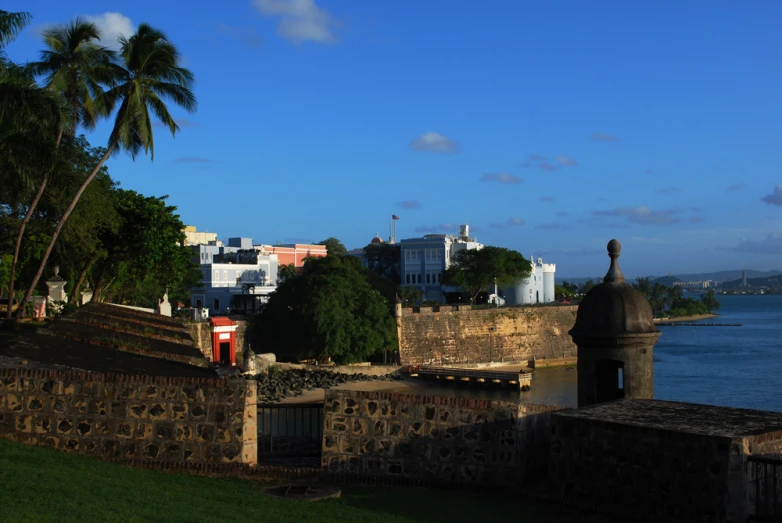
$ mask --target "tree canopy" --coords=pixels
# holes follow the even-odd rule
[[[469,296],[472,304],[475,300],[479,293],[488,289],[496,283],[499,287],[514,285],[528,277],[531,273],[531,264],[520,252],[505,248],[488,246],[481,249],[460,250],[452,257],[451,266],[444,272],[443,281],[446,285],[455,285],[461,287]]]
[[[293,360],[314,359],[324,362],[330,359],[338,363],[351,363],[364,361],[384,348],[395,346],[396,324],[387,300],[367,281],[367,273],[357,258],[348,256],[328,256],[306,260],[301,275],[286,278],[271,296],[253,329],[279,356]]]
[[[153,127],[158,122],[174,135],[180,129],[169,110],[168,102],[192,113],[196,108],[196,99],[192,92],[193,74],[181,64],[182,58],[176,46],[159,30],[141,22],[134,36],[119,38],[120,50],[118,54],[99,45],[99,33],[94,24],[78,18],[68,25],[51,27],[42,33],[45,48],[38,62],[23,66],[10,62],[1,51],[30,20],[29,14],[0,11],[0,178],[0,183],[10,194],[3,203],[9,205],[7,214],[21,217],[9,237],[17,237],[11,252],[10,293],[18,279],[15,273],[24,252],[35,248],[38,267],[31,277],[24,276],[26,291],[21,300],[17,318],[25,311],[24,304],[36,290],[50,259],[61,248],[60,235],[67,233],[71,216],[77,216],[76,206],[88,193],[88,188],[99,176],[105,163],[112,154],[124,150],[133,158],[142,151],[154,159]],[[93,128],[99,118],[108,117],[116,110],[107,145],[76,189],[69,192],[58,191],[64,204],[51,205],[43,212],[36,208],[47,203],[49,185],[62,174],[58,171],[59,156],[70,154],[63,151],[64,136],[75,139],[78,127]],[[44,233],[25,229],[42,214],[46,214],[50,225]],[[38,76],[43,85],[38,85],[33,75]],[[46,247],[37,249],[42,240]]]
[[[327,254],[330,256],[344,256],[348,254],[348,250],[341,241],[334,237],[330,237],[317,243],[317,245],[321,245],[326,246],[327,250]]]

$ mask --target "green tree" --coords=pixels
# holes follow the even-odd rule
[[[68,25],[57,25],[43,31],[43,38],[46,49],[42,52],[40,61],[31,63],[30,67],[35,74],[44,77],[44,84],[52,93],[62,98],[63,105],[68,107],[69,118],[66,131],[74,137],[77,129],[80,125],[87,129],[94,128],[102,109],[97,102],[103,93],[102,85],[111,85],[119,71],[113,62],[116,53],[97,44],[101,36],[95,25],[80,18],[76,19]]]
[[[402,301],[403,305],[409,307],[421,302],[424,295],[423,291],[407,286],[402,286],[399,291],[399,297]]]
[[[648,300],[651,293],[651,286],[649,277],[638,277],[635,283],[633,283],[633,287],[643,294]]]
[[[716,297],[713,289],[708,289],[705,293],[701,295],[701,300],[710,311],[719,311],[721,306],[720,303]]]
[[[578,293],[578,285],[567,281],[563,281],[561,285],[569,294],[569,295],[574,296]]]
[[[120,220],[120,225],[117,230],[105,230],[100,239],[107,255],[100,261],[93,292],[93,300],[101,302],[106,296],[116,302],[140,305],[155,305],[166,289],[180,284],[194,268],[189,248],[182,246],[184,224],[175,212],[177,208],[166,203],[167,196],[159,197],[148,197],[133,191],[116,189],[115,204]]]
[[[682,286],[674,285],[670,287],[667,287],[666,291],[668,308],[671,309],[678,307],[678,305],[683,298],[683,291],[681,287]]]
[[[289,264],[280,266],[278,275],[279,283],[281,283],[297,276],[298,275],[298,271],[294,263]]]
[[[4,47],[17,36],[31,18],[29,14],[0,11],[0,184],[3,188],[4,196],[9,197],[22,206],[34,192],[33,187],[40,186],[40,174],[49,172],[52,167],[56,147],[54,137],[61,127],[61,114],[58,102],[45,90],[37,86],[29,69],[10,62],[4,54]],[[42,186],[37,192],[16,231],[16,241],[11,261],[9,279],[9,294],[14,295],[15,274],[25,229],[43,192]],[[10,307],[5,316],[4,326],[12,325]]]
[[[320,242],[316,245],[321,245],[326,246],[327,250],[327,254],[330,256],[343,256],[347,255],[348,251],[347,249],[341,241],[334,237],[330,237]]]
[[[399,244],[376,243],[367,245],[363,250],[368,269],[376,274],[389,280],[398,285],[401,283],[400,270],[400,263],[401,249]]]
[[[479,293],[488,289],[496,283],[498,287],[510,286],[515,284],[529,276],[531,272],[531,264],[521,253],[504,248],[488,246],[480,249],[461,250],[452,257],[451,265],[444,273],[443,282],[448,285],[455,285],[461,287],[469,296],[472,304],[475,300]]]
[[[585,295],[586,294],[597,284],[592,279],[588,279],[579,286],[579,294]]]
[[[270,297],[253,330],[262,336],[283,357],[291,359],[316,359],[324,363],[330,359],[338,363],[350,363],[364,361],[384,348],[393,346],[396,338],[396,325],[386,299],[366,281],[367,272],[356,258],[348,256],[329,256],[307,260],[300,276],[284,280]]]
[[[162,98],[167,98],[190,113],[196,109],[196,100],[190,88],[193,81],[193,73],[180,65],[181,57],[175,45],[168,41],[163,33],[142,22],[139,27],[137,33],[128,39],[120,37],[121,50],[119,56],[120,64],[116,64],[115,71],[117,80],[100,97],[100,102],[108,114],[118,107],[106,152],[76,193],[61,218],[43,255],[38,269],[20,305],[19,311],[24,310],[24,303],[28,301],[41,277],[56,240],[61,230],[86,188],[92,181],[108,158],[117,151],[124,150],[134,158],[142,150],[154,157],[153,122],[151,112],[174,136],[179,129]]]
[[[555,284],[555,293],[556,299],[560,300],[569,298],[573,298],[575,295],[573,291],[569,288],[564,285]],[[568,282],[563,282],[566,283]]]

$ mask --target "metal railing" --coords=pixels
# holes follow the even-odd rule
[[[323,432],[323,403],[303,403],[299,404],[258,404],[258,455],[272,455],[278,457],[320,457]]]
[[[782,459],[769,457],[748,456],[750,509],[749,521],[761,522],[777,522],[782,521]]]

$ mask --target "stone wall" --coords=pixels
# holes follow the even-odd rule
[[[392,480],[418,484],[468,484],[513,486],[545,473],[548,450],[548,422],[551,411],[558,408],[509,402],[357,391],[331,391],[327,392],[324,414],[322,465],[324,474],[338,476],[357,476],[367,480]]]
[[[257,462],[257,436],[256,419],[257,387],[253,381],[197,378],[134,376],[78,372],[34,371],[14,369],[0,369],[0,437],[31,445],[44,446],[111,459],[144,460],[163,462],[238,463],[253,464]]]
[[[655,521],[730,521],[728,487],[736,468],[730,458],[735,442],[731,438],[701,434],[694,434],[556,415],[552,416],[552,436],[548,480],[559,499],[583,508],[590,508],[628,520]]]
[[[575,325],[577,306],[551,306],[486,309],[473,309],[466,307],[441,306],[416,309],[403,309],[401,321],[400,362],[404,365],[420,365],[483,364],[491,362],[521,363],[536,359],[572,358],[576,356],[576,347],[567,332]]]

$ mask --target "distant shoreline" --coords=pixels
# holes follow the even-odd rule
[[[721,316],[718,314],[707,314],[703,315],[681,316],[682,317],[659,319],[654,319],[655,324],[667,324],[683,322],[689,322],[718,317]]]

